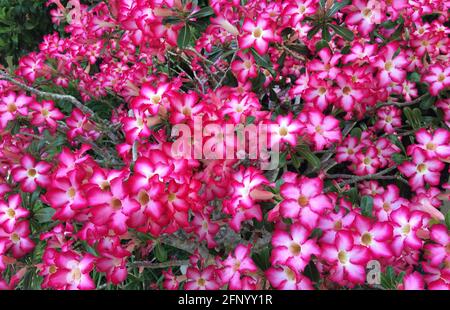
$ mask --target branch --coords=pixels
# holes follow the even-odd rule
[[[0,79],[6,80],[25,90],[37,95],[44,97],[50,98],[56,100],[65,100],[70,102],[76,106],[79,109],[85,113],[93,115],[95,114],[91,109],[82,104],[79,100],[74,97],[69,95],[52,93],[36,89],[18,81],[11,76],[7,73],[1,70],[0,71]]]
[[[410,106],[415,104],[419,102],[424,98],[430,94],[426,93],[425,94],[411,101],[407,102],[396,102],[390,101],[383,103],[378,104],[376,107],[379,108],[385,106],[394,106],[401,107]]]
[[[70,95],[60,94],[53,93],[39,90],[16,80],[10,75],[4,71],[0,70],[0,79],[9,81],[11,83],[25,90],[42,97],[49,98],[55,100],[65,100],[71,103],[79,109],[86,114],[90,114],[94,118],[96,118],[98,122],[105,126],[109,127],[111,123],[97,116],[96,115],[93,110],[92,110],[86,106],[76,98]],[[107,129],[106,133],[111,140],[117,143],[118,141],[117,137]]]
[[[361,181],[370,180],[380,179],[381,180],[399,180],[399,176],[386,176],[386,174],[396,169],[398,165],[394,165],[394,166],[388,168],[377,173],[361,176],[357,176],[345,174],[333,174],[331,175],[327,174],[326,177],[331,179],[344,178],[348,178],[339,184],[342,186],[343,185],[356,183]]]
[[[176,267],[180,266],[189,265],[189,260],[176,260],[174,261],[170,261],[159,263],[155,263],[148,261],[136,261],[129,264],[129,265],[139,267],[141,267],[153,269],[161,269],[169,267]]]

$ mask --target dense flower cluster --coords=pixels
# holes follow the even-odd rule
[[[449,201],[450,115],[449,1],[420,0],[326,0],[235,1],[125,0],[100,1],[91,7],[78,0],[49,0],[52,22],[64,30],[45,36],[37,51],[22,57],[17,68],[2,68],[0,88],[0,288],[96,289],[109,286],[178,289],[331,289],[346,287],[405,289],[450,289],[450,262],[449,215],[444,213],[443,203]],[[243,157],[226,157],[231,146],[218,142],[228,137],[221,129],[248,125],[267,128],[268,151],[277,149],[279,161],[274,169],[264,170],[259,164],[268,160],[259,148],[252,157],[252,142],[245,144]],[[186,137],[185,150],[213,153],[216,157],[177,156],[173,129],[181,125],[195,133],[200,120],[204,138]],[[368,266],[376,261],[382,281],[371,281]]]

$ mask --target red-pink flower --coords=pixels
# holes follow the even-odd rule
[[[341,131],[339,127],[339,121],[332,116],[325,115],[318,110],[310,110],[310,111],[301,113],[299,120],[303,123],[305,127],[303,131],[312,141],[315,146],[316,150],[321,150],[335,142],[340,142],[342,138]]]
[[[186,274],[188,280],[184,286],[184,289],[189,290],[215,290],[219,289],[219,285],[217,282],[217,278],[215,268],[214,266],[209,266],[204,269],[200,270],[196,267],[188,267]]]
[[[36,190],[37,186],[40,186],[44,188],[50,184],[50,179],[49,175],[52,165],[46,162],[42,161],[36,163],[35,159],[27,154],[21,158],[20,162],[20,166],[13,169],[11,173],[13,177],[16,182],[20,182],[22,191],[31,193]]]
[[[5,230],[2,228],[0,228],[0,243],[4,243],[4,247],[5,251],[11,250],[14,257],[17,258],[23,257],[26,254],[31,252],[35,246],[34,242],[30,239],[30,230],[28,221],[21,221],[16,224],[12,230]]]
[[[450,262],[449,247],[450,249],[450,238],[446,226],[442,224],[433,225],[430,231],[430,238],[434,243],[429,243],[424,246],[425,251],[425,255],[428,259],[431,265],[437,266],[443,263],[447,265],[447,267]]]
[[[284,199],[280,204],[280,213],[283,217],[297,219],[304,225],[310,229],[314,229],[320,215],[325,211],[333,208],[333,204],[331,199],[328,195],[323,193],[323,181],[318,178],[311,178],[301,177],[295,182],[285,182],[280,188],[280,194]]]
[[[271,258],[270,260],[273,265],[285,265],[290,267],[297,272],[302,272],[310,260],[312,255],[318,256],[320,254],[320,250],[315,241],[309,237],[312,231],[297,223],[291,226],[289,232],[277,230],[273,233],[271,242],[273,248]]]
[[[430,85],[430,93],[434,96],[438,96],[439,92],[450,86],[450,67],[445,67],[440,64],[434,64],[428,68],[428,73],[422,79]]]
[[[401,52],[397,55],[397,50],[399,47],[398,43],[393,42],[388,44],[380,50],[377,59],[374,64],[378,69],[378,73],[377,78],[379,82],[381,87],[389,85],[392,82],[399,83],[403,83],[406,78],[406,74],[405,67],[408,62],[403,52]]]
[[[231,63],[231,67],[232,71],[236,76],[239,82],[244,83],[250,78],[256,78],[258,73],[256,64],[252,54],[248,52],[246,54],[239,50],[238,55],[240,59],[236,60]]]
[[[33,102],[29,105],[30,109],[35,110],[32,114],[31,122],[33,125],[42,126],[46,125],[54,132],[56,129],[57,125],[56,121],[63,119],[64,115],[58,109],[54,107],[53,101],[45,100],[39,103],[37,102]]]
[[[439,184],[440,176],[440,171],[443,170],[445,165],[438,159],[428,159],[425,151],[419,148],[415,148],[412,153],[412,162],[405,162],[398,167],[399,171],[407,177],[409,178],[409,183],[413,190],[417,190],[417,189],[425,186],[425,183],[435,186]]]
[[[117,178],[111,181],[109,191],[103,191],[97,188],[91,189],[87,195],[89,204],[93,206],[91,211],[92,215],[92,222],[96,225],[108,225],[108,227],[112,229],[118,234],[124,234],[127,230],[127,226],[126,222],[132,213],[139,209],[139,203],[130,197],[125,186],[124,181],[119,178]]]
[[[345,285],[347,281],[354,284],[360,284],[364,283],[366,279],[365,272],[365,266],[370,257],[369,253],[366,247],[359,245],[355,245],[354,239],[352,233],[349,231],[341,231],[337,232],[334,244],[323,244],[322,247],[321,257],[327,261],[332,266],[330,272],[330,279],[342,285]]]
[[[257,268],[250,256],[251,251],[250,246],[246,246],[239,244],[234,251],[234,255],[229,254],[228,256],[222,263],[223,268],[217,271],[223,284],[228,283],[228,289],[242,289],[243,286],[241,278],[244,274],[256,272]]]
[[[281,266],[279,267],[272,267],[267,270],[265,274],[271,285],[275,288],[281,290],[313,290],[314,288],[310,279],[303,275],[297,272],[288,266]]]
[[[408,247],[416,250],[422,247],[423,242],[417,235],[417,231],[422,228],[424,219],[426,219],[426,214],[422,212],[418,211],[414,211],[410,212],[407,207],[401,207],[390,214],[391,222],[394,228],[394,238],[392,242],[392,248],[396,256],[400,255],[405,247]]]
[[[57,271],[51,274],[48,282],[49,286],[57,289],[76,290],[88,290],[95,289],[95,284],[89,274],[93,268],[95,258],[90,254],[86,254],[82,256],[72,251],[65,252],[56,254],[55,262]]]
[[[6,128],[7,124],[10,120],[14,120],[18,115],[26,116],[28,113],[28,107],[33,100],[34,99],[23,94],[18,94],[14,92],[10,91],[7,93],[2,95],[0,101],[0,128]]]
[[[275,40],[275,35],[270,21],[266,19],[259,17],[254,21],[248,18],[245,19],[242,27],[243,35],[238,38],[239,47],[243,49],[254,47],[259,54],[263,55],[268,51],[269,43]]]
[[[432,158],[446,159],[446,158],[450,157],[450,133],[447,129],[439,128],[432,133],[421,127],[416,133],[416,139],[419,144],[412,145],[408,150],[409,154],[411,154],[416,146],[424,150],[425,150],[427,157]]]
[[[389,223],[385,222],[379,222],[372,224],[370,219],[361,216],[357,216],[354,221],[353,226],[356,231],[356,237],[361,245],[367,247],[370,252],[374,258],[390,257],[392,256],[392,252],[390,248],[390,243],[392,238],[393,232],[393,228]]]
[[[21,203],[22,203],[20,195],[14,194],[8,197],[8,201],[0,201],[0,225],[4,230],[8,232],[12,232],[15,226],[19,219],[27,217],[29,215],[29,211],[26,209],[21,207]]]

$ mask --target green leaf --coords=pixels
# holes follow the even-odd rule
[[[395,153],[392,156],[392,160],[397,164],[401,164],[406,161],[408,160],[408,158],[401,154]]]
[[[320,28],[319,26],[315,26],[308,32],[307,36],[308,40],[311,40],[313,36],[319,32]]]
[[[268,56],[261,56],[257,51],[252,48],[251,47],[251,51],[256,63],[260,66],[265,68],[274,76],[276,75],[275,71],[273,69],[271,61],[266,57]]]
[[[427,97],[426,95],[420,103],[420,109],[424,110],[428,110],[434,105],[436,98],[437,97],[433,97],[429,95]]]
[[[359,197],[357,189],[354,187],[352,187],[352,188],[344,193],[348,198],[349,200],[352,204],[356,204]]]
[[[319,158],[313,153],[307,145],[301,145],[296,148],[298,153],[299,153],[300,157],[305,158],[311,166],[315,169],[321,168],[320,167],[321,163]]]
[[[189,25],[187,23],[180,31],[180,32],[177,39],[177,43],[178,47],[183,49],[184,48],[188,46],[189,46],[192,36],[192,31]]]
[[[419,73],[415,72],[411,72],[413,73],[410,73],[408,80],[414,82],[420,82],[421,78]]]
[[[362,131],[360,128],[353,128],[350,133],[350,136],[354,137],[358,137],[356,138],[361,139]]]
[[[331,27],[335,32],[346,40],[349,41],[353,41],[354,39],[354,34],[352,31],[345,27],[337,25],[330,24]]]
[[[321,49],[326,48],[330,49],[328,42],[325,40],[321,40],[316,43],[316,51],[320,51]]]
[[[268,269],[271,266],[270,261],[270,255],[271,251],[270,246],[268,246],[266,247],[258,253],[255,253],[251,256],[255,263],[260,269],[264,271]]]
[[[450,231],[450,211],[448,211],[445,216],[445,223],[447,227],[447,229],[449,229]]]
[[[372,217],[373,209],[373,197],[371,196],[364,196],[361,198],[361,202],[360,206],[362,215],[368,217]]]
[[[203,18],[209,16],[214,15],[214,12],[212,8],[208,6],[203,8],[190,16],[190,18]]]
[[[343,0],[340,2],[335,1],[335,2],[331,7],[329,11],[326,13],[327,17],[331,17],[344,7],[348,5],[350,2],[350,0]]]
[[[322,29],[322,39],[328,42],[331,41],[331,35],[327,26],[323,26]]]
[[[297,170],[300,167],[301,163],[301,162],[298,157],[297,157],[295,153],[292,153],[291,155],[292,161],[292,163]]]
[[[52,217],[55,213],[55,209],[54,209],[50,207],[44,207],[46,208],[42,208],[35,212],[33,217],[40,223],[45,223],[50,222],[52,221]]]
[[[251,116],[247,116],[246,120],[246,124],[249,125],[249,124],[253,124],[254,120],[256,119],[255,117],[250,115]]]
[[[168,257],[167,252],[163,246],[159,243],[155,246],[154,253],[155,256],[159,262],[166,262]]]
[[[304,273],[311,281],[316,282],[320,281],[320,274],[314,262],[311,260],[309,264],[305,267]]]
[[[318,228],[314,228],[310,235],[310,238],[320,238],[323,234],[323,233],[322,229]]]

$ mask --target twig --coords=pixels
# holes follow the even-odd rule
[[[419,102],[424,98],[430,94],[426,93],[425,94],[411,101],[407,102],[396,102],[390,101],[383,103],[378,104],[376,107],[377,108],[383,107],[386,106],[394,106],[401,107],[410,106],[415,104]]]
[[[148,261],[136,261],[129,264],[129,265],[139,267],[143,267],[153,269],[161,269],[169,267],[175,267],[180,266],[189,265],[189,260],[176,260],[174,261],[170,261],[159,263],[155,263]]]
[[[44,97],[50,98],[56,100],[65,100],[70,102],[82,111],[87,114],[95,115],[95,113],[89,108],[82,104],[79,100],[72,96],[63,94],[57,94],[39,90],[18,81],[11,76],[5,72],[0,70],[0,78],[8,81],[25,90],[37,95]]]

